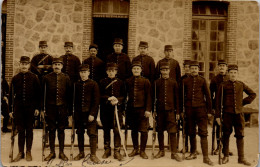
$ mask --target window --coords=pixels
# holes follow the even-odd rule
[[[211,80],[214,76],[215,72],[215,68],[219,59],[225,59],[226,43],[226,32],[227,8],[228,3],[219,2],[202,2],[193,2],[192,13],[193,13],[192,20],[192,60],[199,60],[200,68],[199,75],[204,76],[207,80]]]

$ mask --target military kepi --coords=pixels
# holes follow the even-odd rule
[[[59,63],[63,64],[63,59],[61,58],[54,58],[52,64]]]
[[[123,45],[123,40],[120,38],[115,38],[114,41],[113,45],[114,44],[119,44]]]
[[[139,46],[139,47],[143,47],[148,48],[148,42],[142,41],[140,41]]]
[[[226,61],[222,59],[223,60],[218,60],[218,65],[222,64],[226,64],[227,66],[227,62]]]
[[[184,60],[183,65],[189,65],[190,64],[190,60]]]
[[[39,41],[39,47],[44,46],[48,46],[47,43],[47,41]]]
[[[106,68],[106,70],[114,70],[118,68],[116,63],[107,63]]]
[[[168,50],[173,50],[173,46],[171,45],[165,45],[164,49],[165,51]]]
[[[160,64],[160,68],[161,70],[164,69],[169,69],[169,63],[167,62],[161,62]]]
[[[65,42],[64,47],[73,47],[73,42]]]
[[[88,64],[84,64],[79,67],[79,71],[89,71],[89,65]]]
[[[232,65],[228,65],[228,71],[231,70],[238,70],[238,66],[235,64],[230,64]]]
[[[95,48],[97,50],[98,49],[98,45],[93,43],[89,45],[89,50],[93,48]]]
[[[142,69],[142,65],[140,61],[133,61],[132,63],[132,67],[137,66],[141,67]]]
[[[195,60],[196,61],[190,61],[190,66],[198,66],[199,68],[199,62]]]
[[[21,56],[20,61],[20,63],[30,63],[30,58],[27,56]]]

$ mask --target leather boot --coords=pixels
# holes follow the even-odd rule
[[[176,161],[181,162],[182,160],[178,155],[177,153],[171,153],[171,159],[175,159]]]
[[[24,152],[19,152],[15,159],[14,158],[13,162],[17,162],[24,158]]]
[[[229,158],[230,157],[224,156],[222,160],[222,164],[225,164],[229,162]]]
[[[120,151],[116,150],[118,151],[114,151],[114,159],[116,159],[120,161],[123,161],[124,158],[123,155],[120,154]]]
[[[159,150],[159,151],[155,156],[155,157],[153,158],[158,159],[165,156],[165,154],[164,150]]]
[[[223,148],[222,152],[224,155],[224,156],[228,157],[229,155],[229,136],[227,136],[223,135],[223,141],[222,139],[223,143]]]
[[[204,155],[203,159],[203,163],[205,163],[211,166],[214,166],[214,163],[210,160],[208,156],[205,157]]]
[[[26,161],[32,161],[32,158],[31,151],[26,151]]]
[[[64,143],[65,137],[64,130],[62,131],[63,130],[58,130],[58,134],[59,148],[59,152],[62,153],[63,153],[64,149]]]
[[[50,161],[52,159],[56,158],[56,156],[55,152],[51,152],[44,160],[45,161]]]
[[[148,157],[145,152],[146,144],[147,144],[148,134],[147,132],[141,132],[141,141],[140,152],[140,156],[144,159],[148,159]]]
[[[109,158],[107,157],[111,156],[111,149],[105,149],[105,151],[102,157],[104,159]]]
[[[127,155],[130,157],[134,157],[134,156],[139,154],[140,153],[139,149],[135,148],[137,149],[134,148],[130,154]]]
[[[203,157],[208,157],[208,142],[207,137],[203,137],[205,136],[201,137],[200,143],[201,141],[201,146]]]
[[[93,163],[98,164],[101,162],[96,155],[91,154],[90,157],[90,159]]]
[[[84,152],[80,152],[75,158],[74,156],[74,160],[77,161],[78,161],[85,157],[85,156]]]
[[[197,159],[197,157],[196,153],[192,153],[187,157],[184,159],[188,160]]]
[[[26,129],[26,150],[29,151],[32,149],[33,137],[33,129]]]
[[[63,160],[64,161],[68,161],[68,157],[63,153],[65,152],[60,152],[59,155],[59,159]]]
[[[251,166],[251,163],[250,163],[245,159],[244,154],[244,139],[242,138],[237,138],[236,141],[238,153],[238,163],[243,164],[247,166]]]
[[[140,151],[140,157],[142,157],[144,159],[148,159],[148,158],[147,154],[143,151]]]
[[[139,151],[138,136],[138,131],[136,131],[132,130],[131,135],[134,149],[133,150],[133,151],[127,156],[132,157],[139,154],[140,152]]]
[[[18,131],[18,144],[19,154],[20,152],[24,153],[25,139],[25,130],[20,130],[22,131]]]

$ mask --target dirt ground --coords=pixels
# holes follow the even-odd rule
[[[199,137],[197,137],[197,147],[199,154],[197,159],[193,160],[185,160],[180,162],[170,159],[170,151],[166,150],[166,156],[159,159],[151,160],[152,149],[147,147],[146,152],[149,157],[148,161],[140,158],[140,156],[135,156],[134,158],[126,160],[122,162],[115,160],[112,156],[107,159],[102,159],[103,149],[103,134],[102,130],[99,130],[99,140],[97,154],[103,164],[95,165],[88,161],[88,155],[84,160],[78,161],[72,161],[64,162],[57,158],[50,162],[42,162],[41,149],[42,145],[41,141],[42,133],[42,129],[34,129],[34,135],[33,146],[32,151],[33,161],[28,162],[24,159],[18,162],[14,163],[9,163],[10,140],[10,133],[1,133],[1,161],[3,166],[53,166],[57,167],[62,166],[122,166],[136,167],[138,166],[161,167],[171,166],[182,167],[198,167],[209,166],[202,163],[203,159],[201,152],[200,141]],[[253,165],[251,166],[257,166],[259,151],[259,142],[258,127],[245,127],[245,152],[247,160]],[[237,158],[236,142],[233,134],[232,133],[230,144],[230,150],[235,154],[229,158],[229,163],[224,165],[218,165],[218,155],[213,155],[215,156],[210,155],[211,145],[211,134],[212,128],[208,127],[209,133],[208,139],[209,143],[209,157],[214,163],[216,167],[219,166],[235,167],[244,166],[237,163]],[[70,138],[71,130],[67,129],[65,132],[65,144],[70,144]],[[17,139],[17,135],[15,139],[14,158],[18,152]],[[69,157],[70,151],[70,147],[65,147],[64,153]],[[152,132],[150,130],[148,140],[148,145],[151,145],[152,136]],[[128,144],[132,144],[130,132],[129,130],[128,135]],[[74,156],[78,155],[78,151],[77,147],[74,147]],[[85,149],[85,154],[88,154],[90,151],[87,146]],[[88,138],[85,134],[85,144],[88,144]],[[49,153],[49,147],[45,151],[46,157]],[[128,147],[128,153],[130,153],[132,149],[131,147]],[[57,146],[56,148],[56,156],[59,152]],[[75,144],[77,144],[77,136],[75,139]],[[180,148],[182,148],[181,139],[180,141]],[[165,144],[167,140],[167,137],[165,137]],[[157,147],[155,153],[157,153],[158,149]],[[111,145],[113,148],[113,140]],[[186,156],[190,155],[186,152]],[[58,142],[56,138],[56,145]],[[158,144],[157,140],[155,144]],[[123,150],[122,148],[121,152],[122,154]],[[178,154],[181,156],[181,153]]]

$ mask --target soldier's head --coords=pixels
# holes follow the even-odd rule
[[[47,41],[39,41],[39,49],[40,53],[47,53],[47,47],[48,49]]]
[[[62,68],[63,68],[63,62],[62,58],[54,58],[52,63],[52,67],[55,73],[60,73]]]
[[[232,65],[228,65],[228,72],[230,80],[233,81],[237,80],[238,72],[238,66],[235,64],[230,64]]]
[[[227,62],[224,60],[218,60],[218,66],[219,72],[222,76],[223,75],[226,73],[227,69]]]
[[[20,61],[20,71],[23,73],[25,73],[29,71],[30,63],[30,58],[27,56],[21,56]]]
[[[115,53],[119,54],[122,53],[123,45],[123,40],[119,38],[115,38],[114,41],[113,46]]]
[[[118,68],[116,63],[107,63],[106,68],[106,72],[109,78],[115,78],[115,77],[117,73]]]
[[[148,53],[148,42],[142,41],[140,41],[139,46],[139,48],[138,48],[141,55],[147,55]]]
[[[142,71],[142,66],[140,61],[133,61],[132,64],[132,70],[133,76],[140,76]]]
[[[197,76],[199,71],[199,62],[197,61],[190,61],[190,72],[192,76]]]
[[[89,52],[91,57],[96,57],[96,56],[98,52],[98,45],[94,44],[90,44],[89,48]]]
[[[189,74],[190,72],[190,60],[184,60],[183,64],[184,68],[185,74]]]
[[[67,54],[71,54],[73,50],[73,42],[65,42],[64,47],[64,49]]]
[[[80,66],[79,69],[80,73],[79,71],[81,79],[83,81],[84,81],[88,80],[90,73],[89,69],[89,65],[88,64],[84,64]]]
[[[160,70],[162,78],[166,79],[169,78],[170,69],[169,68],[169,63],[167,62],[162,62],[160,65]]]
[[[165,58],[169,59],[169,58],[173,57],[173,49],[172,45],[165,45],[164,50]]]

